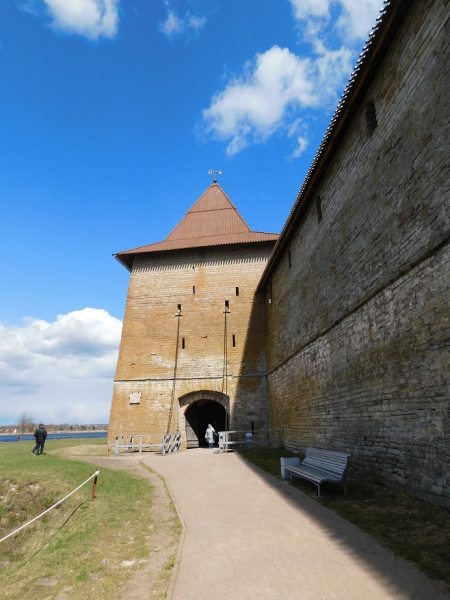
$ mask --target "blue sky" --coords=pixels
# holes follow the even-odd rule
[[[0,212],[1,217],[0,372],[0,424],[13,423],[22,410],[29,410],[38,421],[107,422],[129,274],[111,257],[113,253],[164,239],[211,182],[208,169],[221,170],[220,184],[253,230],[280,232],[357,58],[382,5],[382,0],[176,0],[2,0],[0,7]]]

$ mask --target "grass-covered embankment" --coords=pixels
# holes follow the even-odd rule
[[[82,488],[65,502],[38,521],[0,544],[0,555],[2,586],[1,597],[12,599],[30,597],[37,599],[59,596],[75,599],[107,598],[114,597],[119,581],[124,581],[139,565],[139,561],[148,557],[147,535],[152,529],[152,489],[148,482],[125,473],[101,468],[98,480],[96,500],[91,501],[92,481]],[[94,455],[106,455],[105,439],[50,440],[43,456],[31,456],[32,443],[26,442],[0,444],[0,538],[42,512],[86,480],[95,470],[92,465],[62,458],[65,448],[86,445],[85,452]],[[136,561],[131,569],[122,566],[123,560]]]
[[[443,581],[450,587],[450,562],[449,558],[450,538],[450,511],[439,508],[383,486],[350,480],[347,484],[347,497],[343,493],[342,485],[325,484],[321,485],[321,498],[317,497],[317,487],[309,482],[295,478],[293,485],[303,493],[330,509],[376,539],[399,556],[408,560],[431,578]],[[271,449],[269,450],[245,450],[239,451],[242,456],[266,472],[280,479],[280,457],[297,456],[284,449]]]

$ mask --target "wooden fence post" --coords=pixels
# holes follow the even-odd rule
[[[95,499],[95,494],[97,482],[98,477],[98,473],[99,473],[98,469],[96,469],[95,474],[92,491],[92,495],[91,498],[92,500]]]

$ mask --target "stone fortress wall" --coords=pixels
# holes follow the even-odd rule
[[[351,453],[353,471],[368,478],[401,488],[409,493],[438,504],[450,506],[450,284],[449,116],[450,80],[448,75],[450,34],[448,2],[438,0],[415,2],[391,45],[344,138],[266,288],[268,331],[268,381],[272,427],[283,429],[286,448],[300,451],[310,445]]]

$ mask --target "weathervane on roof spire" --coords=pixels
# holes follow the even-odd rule
[[[214,178],[213,183],[217,183],[217,179],[216,175],[222,175],[222,171],[218,171],[210,170],[208,172],[209,175],[214,175]]]

